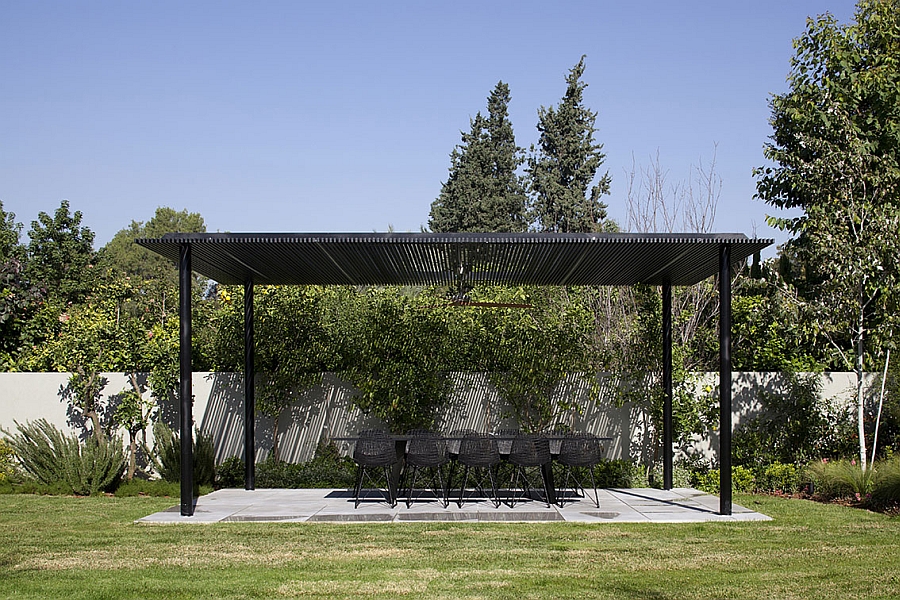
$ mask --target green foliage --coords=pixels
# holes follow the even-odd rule
[[[802,209],[801,216],[786,219],[770,218],[770,222],[797,235],[789,244],[805,267],[804,293],[811,315],[810,322],[847,368],[857,372],[857,420],[860,463],[866,463],[865,412],[862,384],[863,371],[893,330],[900,279],[895,247],[900,228],[896,215],[900,204],[900,40],[900,6],[896,0],[860,0],[853,24],[839,25],[830,14],[808,21],[807,32],[795,41],[796,56],[792,61],[788,93],[772,97],[772,142],[765,146],[765,157],[777,166],[756,169],[757,197],[780,209]]]
[[[162,422],[157,422],[154,427],[154,436],[156,441],[157,467],[160,475],[164,480],[175,483],[180,482],[181,474],[181,448],[179,436],[175,433]],[[213,485],[215,478],[215,455],[212,437],[196,431],[192,442],[193,464],[193,482],[195,486]]]
[[[445,405],[451,389],[445,341],[450,325],[444,320],[445,310],[429,309],[435,299],[411,295],[401,288],[370,288],[361,293],[343,294],[340,315],[332,315],[333,339],[340,340],[343,375],[360,390],[354,401],[359,407],[385,421],[393,432],[405,432],[411,429],[432,427],[439,409]]]
[[[355,485],[356,467],[352,460],[348,458],[323,458],[317,457],[305,463],[290,463],[268,459],[256,465],[256,485],[260,488],[351,488]]]
[[[877,463],[876,469],[875,480],[871,499],[874,505],[878,507],[887,507],[900,505],[900,458],[893,458]]]
[[[585,296],[588,290],[544,287],[521,290],[500,288],[492,290],[491,300],[527,302],[532,308],[484,311],[477,316],[484,336],[484,363],[491,383],[510,406],[518,424],[524,431],[535,432],[546,430],[566,412],[578,409],[560,388],[568,375],[594,374],[595,365],[590,343],[594,321]],[[524,292],[521,296],[511,295]]]
[[[583,105],[583,92],[587,85],[580,80],[585,68],[583,56],[566,77],[567,89],[558,107],[540,108],[537,128],[540,134],[537,149],[528,160],[528,173],[533,194],[533,211],[541,231],[554,232],[591,232],[603,230],[607,207],[599,198],[609,193],[611,180],[608,173],[601,176],[597,183],[593,184],[598,171],[605,159],[601,145],[594,142],[596,114]]]
[[[216,488],[234,488],[243,487],[245,482],[245,462],[239,457],[233,456],[224,460],[216,469],[216,480],[215,484]]]
[[[744,274],[736,279],[733,285],[732,314],[732,364],[735,371],[792,372],[808,372],[821,370],[820,361],[829,359],[821,351],[800,307],[795,288],[788,282],[780,278],[777,272],[778,263],[774,259],[755,266],[756,278]]]
[[[113,489],[118,483],[124,468],[124,456],[121,439],[116,437],[100,441],[92,438],[82,443],[76,435],[67,435],[46,420],[40,419],[23,425],[17,424],[18,432],[10,438],[10,443],[24,471],[39,482],[49,486],[64,485],[69,492],[79,495],[89,495]]]
[[[153,217],[147,222],[132,221],[128,227],[119,231],[101,251],[107,264],[119,272],[140,279],[161,279],[174,286],[178,283],[177,265],[157,254],[133,242],[138,238],[159,238],[168,233],[198,233],[207,232],[203,217],[198,213],[189,213],[186,209],[179,211],[166,207],[158,207]]]
[[[79,210],[70,215],[68,201],[64,199],[53,216],[39,211],[37,220],[31,222],[31,229],[28,233],[30,241],[27,247],[26,275],[29,280],[42,287],[47,288],[51,296],[66,302],[79,302],[93,289],[96,278],[96,257],[93,249],[94,233],[87,227],[81,225],[82,214]]]
[[[524,232],[528,226],[526,210],[527,200],[524,183],[516,171],[523,161],[523,150],[516,145],[512,125],[508,119],[509,89],[501,80],[488,97],[488,118],[479,113],[471,120],[469,133],[462,133],[462,143],[455,147],[451,155],[450,172],[447,181],[443,183],[439,197],[432,204],[428,227],[435,232]]]
[[[598,488],[625,488],[646,487],[647,483],[646,473],[642,467],[628,460],[615,459],[613,460],[604,460],[595,466],[595,475]]]
[[[757,486],[756,479],[754,472],[750,469],[740,465],[732,465],[732,488],[733,492],[751,492],[755,490]],[[700,490],[712,494],[718,494],[720,489],[720,475],[719,470],[709,470],[711,471],[696,473],[694,476],[695,487]]]
[[[778,462],[786,464],[801,465],[815,459],[845,455],[853,450],[847,441],[852,435],[848,430],[852,423],[846,410],[836,408],[828,401],[821,398],[821,378],[816,374],[783,373],[777,391],[760,393],[759,400],[763,412],[758,416],[740,425],[733,434],[733,459],[736,464],[751,466]]]
[[[766,466],[758,471],[756,477],[756,491],[777,492],[788,494],[795,493],[800,489],[802,472],[795,464],[784,464],[776,462]]]
[[[8,481],[16,477],[16,468],[15,453],[13,449],[6,440],[0,439],[0,482]]]
[[[7,369],[12,366],[18,353],[35,344],[38,338],[32,321],[46,299],[46,290],[35,286],[25,278],[21,261],[12,257],[0,264],[0,368]]]
[[[114,494],[117,498],[134,497],[141,496],[178,498],[180,495],[180,485],[176,482],[170,482],[160,479],[154,480],[138,479],[136,478],[130,481],[124,482],[115,490]],[[212,487],[208,485],[204,485],[199,487],[199,495],[203,495],[212,491]]]
[[[871,494],[875,481],[875,469],[862,469],[854,460],[850,461],[844,460],[831,461],[824,459],[812,462],[807,466],[805,474],[807,481],[811,483],[814,495],[822,500],[830,500],[838,498],[854,498],[859,502]]]

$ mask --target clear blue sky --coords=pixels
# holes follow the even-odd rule
[[[430,206],[447,174],[450,152],[499,79],[509,84],[512,96],[510,113],[519,145],[526,147],[537,141],[537,109],[560,101],[567,71],[586,54],[586,105],[598,112],[597,139],[604,144],[612,186],[610,216],[625,220],[625,175],[635,161],[646,166],[657,151],[671,183],[688,178],[691,165],[716,159],[723,186],[715,230],[786,239],[764,223],[770,207],[754,199],[753,167],[763,165],[762,148],[770,133],[768,95],[785,91],[793,40],[804,31],[806,18],[829,11],[843,23],[851,20],[855,4],[847,0],[758,0],[754,2],[459,1],[449,2],[57,2],[6,0],[0,4],[0,201],[28,228],[38,211],[53,212],[65,198],[96,234],[98,248],[133,220],[146,221],[160,205],[202,213],[210,231],[387,231],[417,231],[427,223]]]

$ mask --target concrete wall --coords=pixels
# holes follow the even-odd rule
[[[354,435],[362,429],[379,425],[376,419],[362,413],[352,405],[353,387],[331,374],[326,374],[321,384],[308,391],[281,417],[278,428],[280,453],[283,459],[296,462],[310,460],[320,439]],[[573,376],[558,392],[573,399],[583,410],[566,414],[564,422],[573,430],[590,432],[613,440],[606,445],[608,458],[632,458],[646,463],[650,458],[650,417],[639,407],[628,404],[618,406],[614,401],[616,387],[620,384],[612,374],[600,375],[600,394],[592,398],[588,384]],[[44,418],[61,428],[87,435],[83,417],[68,401],[68,373],[0,373],[0,428],[8,432],[15,432],[15,423]],[[240,373],[193,373],[194,424],[213,437],[218,463],[231,456],[243,456],[243,379]],[[456,392],[437,426],[444,432],[466,428],[489,431],[516,427],[511,412],[483,374],[462,373],[457,376]],[[778,373],[734,373],[733,418],[735,427],[760,412],[759,392],[776,392],[783,385]],[[853,373],[824,373],[822,396],[838,403],[852,402],[855,377]],[[106,373],[103,391],[104,421],[109,422],[121,391],[130,388],[126,375],[119,373]],[[256,459],[263,460],[272,449],[274,428],[272,420],[257,414],[256,433],[257,446]],[[693,451],[713,459],[719,436],[714,432],[695,440]],[[177,423],[177,402],[172,399],[159,406],[159,418],[174,428]],[[700,376],[697,389],[717,388],[718,374],[710,373]],[[347,453],[350,445],[343,443],[340,448]],[[867,381],[878,379],[873,374]]]

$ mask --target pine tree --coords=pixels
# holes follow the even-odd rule
[[[523,150],[516,145],[512,124],[508,119],[509,89],[501,80],[488,97],[488,116],[484,117],[480,112],[470,121],[470,131],[461,133],[461,143],[452,151],[449,177],[443,185],[439,196],[432,204],[428,228],[435,232],[514,232],[527,230],[527,197],[522,178],[516,172],[523,161]]]
[[[604,229],[607,205],[600,201],[601,195],[609,194],[611,180],[607,171],[593,186],[597,173],[605,158],[601,145],[594,141],[596,114],[583,105],[583,91],[588,85],[581,81],[585,66],[583,57],[570,71],[566,79],[567,90],[558,107],[540,108],[538,127],[540,134],[538,146],[528,161],[528,172],[533,193],[532,210],[541,230],[552,232],[594,232]]]

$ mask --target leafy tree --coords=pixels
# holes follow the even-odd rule
[[[199,213],[189,213],[186,209],[178,211],[168,207],[158,207],[153,217],[147,222],[132,221],[128,227],[119,231],[101,251],[109,265],[127,275],[148,279],[163,277],[175,284],[177,280],[177,267],[170,261],[149,250],[134,243],[135,239],[144,238],[158,238],[168,233],[198,233],[206,231],[204,220]]]
[[[488,116],[484,117],[480,112],[470,121],[470,133],[462,133],[462,143],[451,152],[451,165],[448,179],[443,185],[439,196],[432,204],[428,228],[435,232],[518,232],[527,230],[528,224],[526,207],[527,198],[523,181],[516,171],[523,161],[523,150],[516,145],[513,128],[508,116],[510,96],[508,85],[500,81],[488,97]]]
[[[596,372],[595,356],[589,340],[594,321],[586,300],[591,290],[584,288],[543,287],[539,288],[494,288],[490,297],[493,301],[530,304],[531,308],[491,309],[478,314],[484,339],[482,343],[485,349],[485,366],[492,384],[511,407],[518,424],[526,432],[543,432],[562,418],[565,413],[576,409],[561,387],[568,376],[591,375]]]
[[[25,272],[28,279],[38,286],[47,288],[50,295],[63,302],[79,302],[92,290],[96,277],[95,265],[96,259],[93,248],[94,234],[88,227],[82,225],[82,214],[79,210],[71,214],[68,200],[63,200],[53,216],[43,212],[38,212],[38,219],[31,222],[31,229],[28,233],[30,241],[27,247],[27,257]]]
[[[427,428],[433,425],[439,409],[446,404],[451,388],[448,366],[447,345],[449,326],[444,309],[432,309],[435,298],[413,294],[410,290],[390,287],[368,289],[359,293],[344,289],[344,298],[338,310],[342,313],[329,316],[334,339],[341,342],[342,374],[360,390],[354,401],[360,408],[384,420],[392,431],[400,433],[416,428]]]
[[[23,253],[23,249],[20,244],[20,236],[22,228],[22,224],[15,221],[16,216],[15,213],[4,211],[2,201],[0,201],[0,263],[4,263],[13,258],[17,258],[21,259]]]
[[[537,126],[540,136],[537,149],[528,160],[528,173],[533,194],[532,209],[541,230],[551,232],[591,232],[603,230],[605,224],[607,205],[600,200],[601,196],[610,193],[610,178],[607,172],[594,183],[598,171],[605,159],[601,145],[594,141],[596,114],[583,105],[583,92],[587,84],[581,81],[585,66],[583,57],[570,71],[566,79],[567,89],[557,108],[539,108],[539,121]]]
[[[763,153],[776,165],[757,169],[757,197],[780,209],[802,209],[802,215],[791,218],[770,218],[770,222],[797,235],[790,243],[808,273],[806,296],[816,324],[847,368],[857,373],[857,413],[860,463],[867,464],[863,375],[867,355],[874,356],[872,342],[885,341],[891,331],[898,281],[896,241],[900,232],[900,73],[900,3],[896,0],[860,0],[853,23],[840,26],[830,14],[809,20],[806,32],[795,41],[796,56],[792,59],[788,92],[771,98],[773,134]]]

